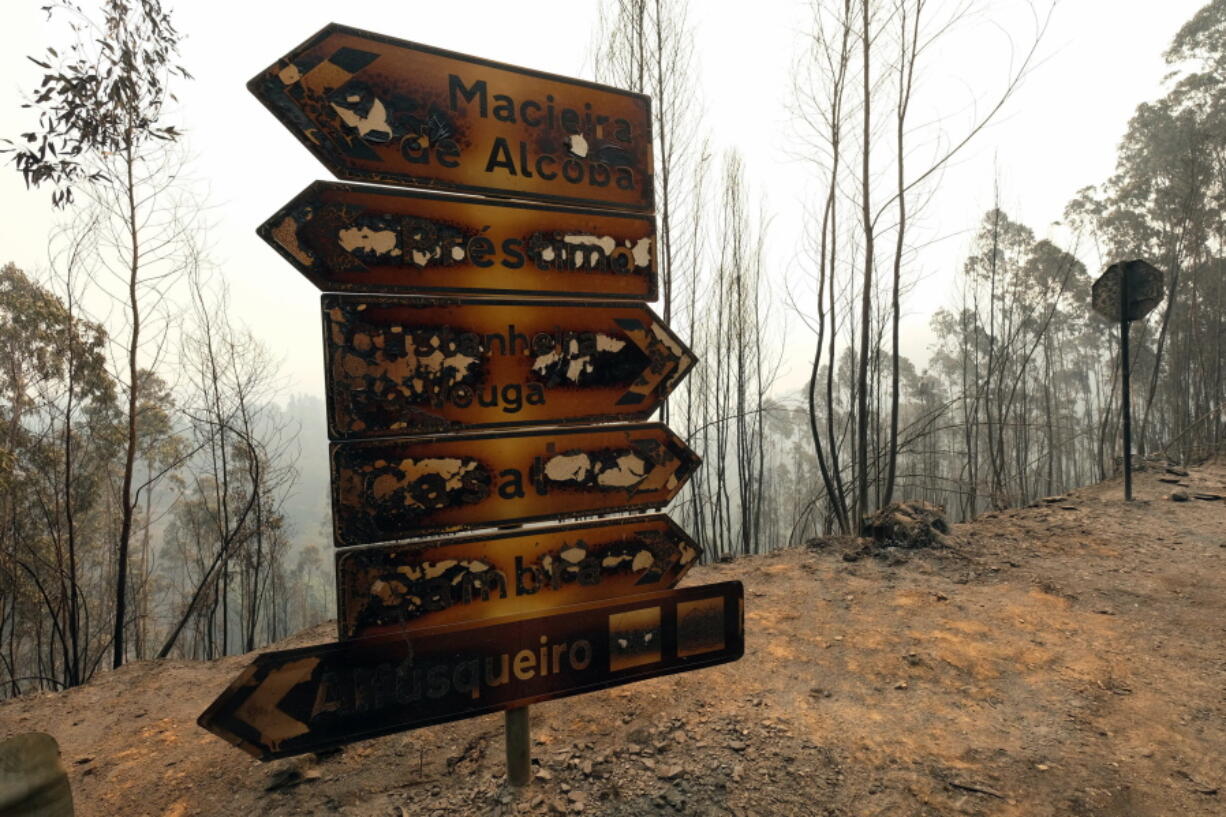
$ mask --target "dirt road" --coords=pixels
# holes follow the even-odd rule
[[[1138,474],[1136,503],[1124,505],[1118,482],[1086,488],[1031,508],[985,515],[954,530],[952,547],[938,551],[890,551],[858,556],[856,546],[837,542],[694,569],[686,584],[740,578],[747,592],[747,655],[735,664],[532,707],[537,780],[523,792],[509,791],[503,777],[500,715],[351,745],[341,753],[260,764],[195,726],[194,719],[249,659],[132,664],[83,688],[0,703],[0,736],[40,729],[56,736],[70,771],[80,815],[352,815],[394,817],[518,814],[855,815],[1110,815],[1146,817],[1226,814],[1226,500],[1195,499],[1197,493],[1226,495],[1226,464],[1189,470],[1189,502],[1172,502],[1169,473]],[[278,646],[331,639],[327,624]]]

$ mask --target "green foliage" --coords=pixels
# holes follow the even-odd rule
[[[1226,432],[1220,409],[1226,404],[1226,338],[1222,335],[1224,304],[1220,273],[1226,253],[1226,1],[1216,0],[1204,6],[1176,35],[1165,57],[1176,69],[1168,79],[1168,90],[1160,99],[1139,104],[1119,149],[1115,174],[1103,185],[1080,192],[1065,212],[1070,222],[1095,236],[1107,261],[1143,257],[1166,273],[1167,297],[1159,312],[1135,328],[1138,357],[1133,372],[1137,388],[1140,444],[1143,449],[1169,445],[1175,440],[1188,452],[1220,447]]]
[[[10,264],[0,267],[0,571],[0,697],[42,687],[64,688],[89,680],[113,643],[114,619],[109,602],[118,577],[113,546],[119,526],[124,455],[129,441],[126,402],[108,368],[105,329],[78,314],[79,306]],[[136,378],[134,497],[130,605],[125,621],[132,653],[149,657],[183,619],[192,625],[177,648],[201,657],[250,648],[319,620],[327,611],[327,583],[318,576],[295,574],[283,501],[293,479],[271,390],[253,386],[276,375],[248,336],[239,340],[228,328],[199,371],[213,371],[219,376],[204,393],[176,389],[156,372],[140,370]]]
[[[11,406],[20,406],[29,397],[28,392],[46,382],[71,376],[82,396],[113,397],[113,388],[106,376],[104,355],[106,334],[101,326],[73,317],[61,300],[10,263],[0,268],[0,346],[4,351],[4,367],[0,375],[0,391]],[[68,372],[69,365],[78,367],[72,372]]]
[[[107,154],[134,152],[145,140],[175,140],[180,134],[173,126],[160,123],[165,100],[174,98],[167,88],[170,76],[190,77],[186,70],[174,62],[181,38],[159,0],[103,0],[101,23],[90,20],[78,4],[66,0],[44,7],[50,17],[56,11],[68,15],[75,38],[64,54],[49,46],[43,58],[28,58],[46,72],[26,107],[37,112],[38,128],[20,135],[20,141],[3,140],[17,170],[22,173],[27,186],[54,185],[53,202],[58,208],[72,202],[74,184],[84,180],[100,181],[106,177],[96,159]]]
[[[1213,0],[1195,14],[1177,33],[1165,56],[1168,63],[1176,63],[1182,61],[1200,61],[1208,68],[1219,70],[1226,65],[1226,0]]]
[[[110,487],[117,446],[116,388],[105,363],[106,332],[98,325],[75,314],[71,305],[9,263],[0,270],[0,403],[0,601],[12,597],[15,605],[0,610],[0,632],[10,627],[8,666],[17,666],[20,656],[12,651],[33,633],[38,646],[48,628],[55,657],[42,675],[63,686],[79,683],[89,676],[91,656],[97,656],[104,637],[101,625],[86,614],[91,606],[101,604],[101,584],[84,576],[104,576],[109,552]]]

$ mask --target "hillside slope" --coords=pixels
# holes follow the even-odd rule
[[[738,663],[533,707],[533,733],[538,779],[522,793],[511,792],[502,777],[501,715],[353,744],[337,754],[260,764],[195,726],[195,717],[250,659],[133,664],[68,693],[32,696],[0,704],[0,736],[41,729],[57,737],[69,767],[79,815],[368,815],[380,817],[509,814],[864,815],[1218,815],[1226,809],[1226,501],[1169,502],[1168,474],[1138,474],[1136,503],[1125,505],[1116,480],[1029,508],[985,515],[955,529],[955,545],[941,551],[858,554],[835,543],[694,569],[687,584],[738,578],[746,583],[748,652]],[[1208,465],[1183,480],[1192,492],[1226,494],[1226,465]],[[325,625],[277,646],[300,645],[333,637]]]

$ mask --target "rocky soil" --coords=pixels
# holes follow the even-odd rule
[[[1153,470],[1136,476],[1137,503],[1124,504],[1118,480],[954,526],[943,549],[907,550],[836,541],[693,570],[686,584],[740,578],[746,585],[748,650],[738,663],[532,707],[536,780],[523,791],[508,788],[503,773],[502,716],[490,716],[351,745],[338,753],[259,763],[197,727],[194,719],[250,658],[240,656],[209,663],[171,662],[132,664],[83,688],[0,703],[0,737],[38,729],[57,737],[81,815],[165,816],[333,814],[376,817],[483,815],[1014,815],[1032,817],[1079,815],[1226,815],[1226,499],[1226,462],[1176,474]],[[333,625],[323,625],[276,646],[295,646],[332,638]]]

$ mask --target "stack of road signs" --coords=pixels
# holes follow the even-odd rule
[[[321,291],[337,570],[339,642],[260,655],[201,716],[199,724],[264,760],[734,660],[743,653],[743,592],[737,582],[673,589],[700,555],[700,547],[664,514],[624,515],[661,508],[680,491],[700,459],[663,424],[644,422],[696,363],[692,354],[644,302],[657,297],[649,98],[612,88],[499,64],[331,24],[250,82],[251,91],[338,177],[418,189],[315,182],[259,228],[259,234]],[[562,525],[555,520],[623,514]]]

